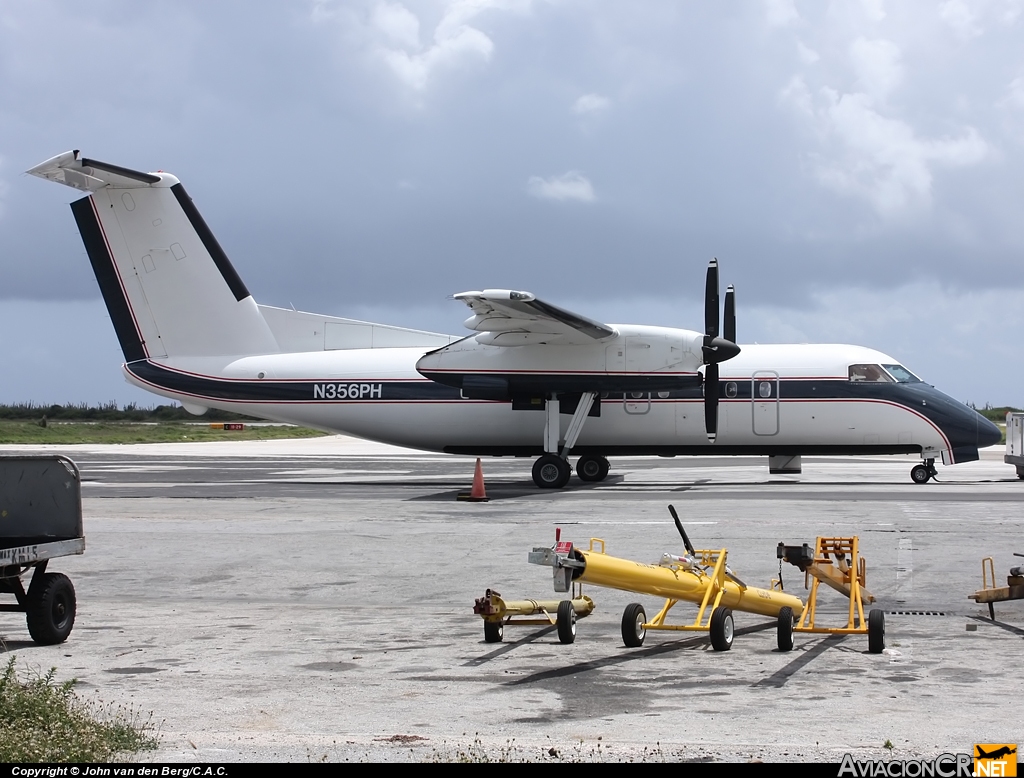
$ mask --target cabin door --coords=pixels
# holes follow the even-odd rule
[[[772,436],[779,433],[779,375],[773,371],[756,371],[752,377],[751,392],[752,422],[753,434],[760,436]]]

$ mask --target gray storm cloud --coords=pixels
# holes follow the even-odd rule
[[[75,328],[72,302],[96,306],[99,294],[66,205],[73,193],[17,174],[68,147],[128,167],[169,170],[180,177],[259,301],[458,332],[463,317],[445,298],[468,287],[524,288],[595,317],[698,327],[703,266],[714,255],[738,290],[745,339],[816,338],[824,332],[894,352],[910,364],[936,365],[929,379],[966,399],[1011,401],[1024,376],[991,360],[993,344],[1012,348],[1014,334],[993,326],[993,305],[1020,308],[1024,238],[1020,231],[1024,98],[1020,3],[752,2],[737,6],[560,2],[379,2],[103,4],[41,0],[0,7],[0,309],[24,322],[17,347],[51,355],[4,386],[8,401],[47,392],[43,364],[59,372],[59,347],[31,333]],[[58,28],[81,46],[41,45]],[[124,393],[116,366],[104,361],[112,393]],[[985,350],[975,348],[980,331],[989,332]],[[6,334],[0,357],[16,353]],[[957,359],[942,360],[957,337]],[[33,309],[48,325],[32,327]],[[909,313],[893,320],[892,305]]]

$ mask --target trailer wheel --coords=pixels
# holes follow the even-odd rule
[[[869,652],[875,654],[881,654],[885,647],[885,636],[884,611],[880,609],[872,609],[868,615],[868,636]]]
[[[503,638],[503,622],[499,621],[484,621],[484,637],[486,643],[495,643],[502,642]]]
[[[571,644],[575,641],[576,635],[576,630],[577,614],[571,601],[564,600],[559,603],[557,611],[557,630],[559,641],[563,644]]]
[[[646,630],[644,626],[647,622],[645,610],[640,603],[632,603],[625,608],[622,620],[621,629],[623,641],[626,647],[642,647],[646,634]]]
[[[779,610],[778,619],[777,638],[778,648],[780,652],[787,652],[793,649],[794,614],[792,610],[789,606],[785,606]]]
[[[34,641],[41,645],[55,645],[65,641],[73,628],[76,612],[76,599],[74,587],[67,576],[57,573],[48,573],[43,575],[41,580],[37,583],[34,577],[28,593],[29,599],[26,612],[28,629]]]
[[[710,635],[712,647],[717,651],[727,651],[731,649],[734,638],[734,622],[731,609],[725,606],[720,606],[713,612],[710,623]]]

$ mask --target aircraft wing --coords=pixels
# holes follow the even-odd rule
[[[475,314],[464,322],[467,328],[482,333],[475,338],[484,345],[513,346],[548,343],[557,343],[561,345],[588,344],[614,337],[618,334],[613,327],[587,318],[538,299],[530,292],[492,289],[457,293],[454,298],[465,302]]]

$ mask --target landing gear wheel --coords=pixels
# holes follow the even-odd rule
[[[581,480],[591,482],[598,482],[602,481],[607,477],[610,467],[608,460],[604,456],[585,455],[580,457],[577,463],[576,470],[578,476]]]
[[[717,651],[727,651],[731,649],[734,638],[734,622],[731,609],[725,606],[720,606],[713,611],[710,623],[710,635],[712,647]]]
[[[911,471],[911,478],[914,483],[919,484],[925,484],[931,479],[932,474],[927,466],[923,464],[920,464],[913,467]]]
[[[885,647],[885,636],[884,611],[880,609],[872,609],[868,615],[868,637],[869,653],[878,654],[882,653]]]
[[[559,489],[565,486],[571,475],[571,468],[567,462],[557,455],[551,454],[545,454],[537,459],[533,466],[532,475],[537,486],[541,488],[548,488]]]
[[[778,648],[780,652],[786,652],[791,651],[793,647],[794,615],[792,610],[789,606],[785,606],[779,610],[778,616],[777,639]]]
[[[73,628],[76,612],[76,601],[75,590],[67,576],[57,573],[46,573],[38,583],[34,577],[28,593],[29,599],[26,612],[28,629],[34,641],[41,645],[55,645],[65,641]]]
[[[571,601],[564,600],[559,603],[557,614],[557,630],[559,641],[563,644],[571,644],[575,641],[577,616],[575,609]]]
[[[646,631],[644,626],[647,622],[645,610],[640,603],[632,603],[625,608],[622,619],[621,629],[623,641],[626,647],[638,647],[642,646],[646,635]]]
[[[503,622],[499,621],[484,621],[484,638],[486,643],[495,643],[502,642],[503,638]]]

